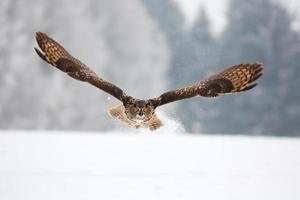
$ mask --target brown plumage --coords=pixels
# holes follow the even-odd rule
[[[51,38],[44,33],[38,32],[36,34],[36,39],[39,46],[44,53],[40,52],[36,47],[35,50],[40,57],[48,63],[52,65],[58,69],[66,73],[73,78],[82,81],[87,82],[107,92],[118,99],[122,101],[127,96],[121,89],[114,85],[106,81],[101,78],[93,71],[79,60],[73,57],[59,44]]]
[[[197,96],[210,97],[215,97],[221,94],[235,93],[250,90],[258,84],[253,82],[258,79],[262,74],[263,66],[259,63],[255,63],[253,64],[242,64],[236,65],[225,70],[224,71],[212,76],[205,80],[200,81],[195,83],[189,87],[187,87],[167,92],[161,95],[158,99],[160,100],[159,105],[163,105],[175,101],[180,100]]]
[[[89,83],[110,94],[122,102],[123,104],[110,109],[109,114],[127,124],[139,128],[149,128],[150,130],[154,130],[164,125],[163,124],[156,115],[155,110],[157,107],[168,103],[197,96],[208,97],[215,97],[224,94],[241,92],[249,90],[253,88],[257,85],[256,80],[262,75],[263,67],[262,63],[246,64],[240,64],[229,68],[204,80],[197,82],[190,86],[166,92],[156,98],[144,100],[139,100],[128,95],[121,89],[115,85],[101,78],[87,66],[67,52],[61,45],[44,33],[36,32],[36,38],[37,42],[42,52],[36,48],[34,49],[40,57],[45,61],[60,70],[66,73],[72,78]]]

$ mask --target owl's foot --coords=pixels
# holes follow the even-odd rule
[[[152,118],[149,122],[148,127],[151,131],[156,131],[154,130],[158,129],[163,126],[163,124],[159,118],[158,118],[156,114],[154,114]]]

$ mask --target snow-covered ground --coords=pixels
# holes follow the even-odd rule
[[[164,200],[168,199],[175,200],[179,199],[184,200],[199,199],[208,200],[300,200],[300,139],[275,138],[191,135],[183,134],[151,134],[146,132],[126,133],[105,133],[101,134],[91,133],[49,132],[33,132],[1,131],[0,136],[0,200],[80,200],[120,200]]]

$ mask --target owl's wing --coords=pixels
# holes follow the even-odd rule
[[[123,102],[128,96],[118,87],[113,84],[106,81],[101,78],[93,71],[79,60],[70,55],[60,44],[45,34],[41,32],[36,32],[36,38],[37,42],[42,52],[35,48],[35,50],[40,57],[45,61],[60,70],[66,73],[73,78],[85,82],[87,82],[108,93]]]
[[[227,69],[204,80],[194,83],[192,86],[166,92],[159,96],[158,98],[152,99],[152,101],[155,106],[160,106],[172,102],[180,100],[197,96],[208,97],[215,97],[221,94],[234,93],[241,92],[249,90],[253,88],[258,84],[253,81],[258,79],[262,74],[263,66],[261,63],[256,63],[252,64],[242,64],[236,65]]]

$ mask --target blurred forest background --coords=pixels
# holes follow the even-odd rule
[[[44,63],[34,52],[36,31],[44,31],[64,45],[69,52],[87,64],[105,79],[115,83],[130,94],[140,98],[145,98],[158,96],[167,89],[172,89],[188,85],[234,64],[249,62],[264,62],[265,72],[255,89],[243,94],[222,96],[214,99],[195,98],[162,107],[163,112],[180,120],[188,131],[193,133],[269,135],[288,136],[300,136],[300,32],[293,28],[296,17],[289,12],[285,6],[273,0],[229,0],[227,25],[220,34],[212,33],[211,24],[204,8],[199,8],[198,17],[190,28],[185,26],[185,19],[178,6],[173,0],[87,0],[83,1],[61,0],[48,1],[40,0],[0,0],[0,129],[35,129],[86,130],[103,131],[112,129],[123,125],[111,119],[106,113],[107,108],[120,103],[113,98],[109,99],[107,94],[81,82],[75,81]]]

